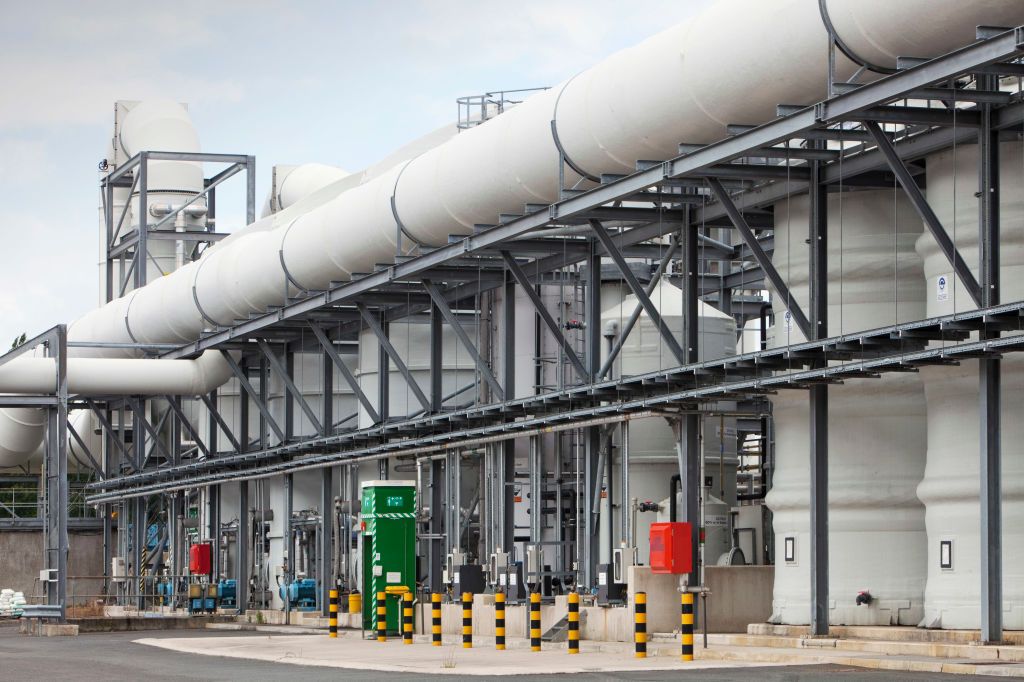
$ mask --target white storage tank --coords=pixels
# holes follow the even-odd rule
[[[980,627],[979,372],[977,361],[964,361],[957,367],[929,367],[922,370],[928,407],[928,454],[924,480],[917,491],[925,505],[928,543],[927,580],[923,626],[950,629],[976,629]],[[1020,407],[1024,400],[1024,357],[1012,353],[1002,359],[1002,421],[1003,622],[1006,629],[1024,629],[1024,425]],[[965,145],[927,158],[928,201],[977,278],[979,204],[976,194],[979,188],[977,146]],[[1000,147],[1001,301],[1008,302],[1024,299],[1024,199],[1019,190],[1023,180],[1024,144],[1006,141]],[[927,231],[917,242],[917,250],[924,259],[928,317],[943,315],[976,307]],[[943,563],[942,544],[948,543],[949,561]]]
[[[677,448],[678,440],[668,420],[656,417],[630,421],[629,459],[630,497],[643,501],[665,502],[670,493],[671,477],[679,473]],[[636,375],[676,366],[680,364],[665,344],[657,327],[644,310],[613,365],[612,377]],[[706,476],[712,478],[712,494],[720,490],[719,475],[725,482],[726,497],[735,503],[735,473],[737,462],[734,419],[725,419],[725,440],[720,439],[721,421],[717,416],[704,419],[703,449],[707,466]],[[702,302],[698,307],[699,360],[709,360],[734,354],[736,346],[736,326],[733,318]],[[662,279],[649,295],[664,323],[677,339],[683,339],[683,292],[672,283]],[[639,513],[634,534],[641,562],[647,564],[649,559],[649,526],[658,519],[654,513]],[[620,303],[607,308],[602,312],[602,327],[618,321],[620,331],[637,304],[635,295],[627,295]],[[613,469],[613,497],[616,505],[622,501],[620,486],[621,474],[617,448]],[[611,515],[616,528],[621,528],[617,510]],[[717,557],[708,557],[709,562],[717,561]]]
[[[916,374],[892,374],[876,380],[858,380],[829,388],[829,469],[830,623],[855,625],[918,624],[922,613],[925,572],[924,510],[914,492],[923,475],[926,443],[923,385]],[[914,243],[923,227],[901,190],[871,190],[833,194],[828,199],[829,336],[924,317],[921,261],[914,252]],[[807,624],[810,619],[810,474],[809,407],[806,391],[785,390],[772,397],[775,431],[776,474],[766,501],[774,514],[776,560],[772,623]],[[775,205],[775,247],[772,261],[803,310],[808,313],[808,196],[799,195]],[[773,291],[775,322],[768,345],[776,347],[805,340],[796,326],[786,322],[785,302]],[[874,599],[870,605],[855,605],[858,592],[868,590]]]

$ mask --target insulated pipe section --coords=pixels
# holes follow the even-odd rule
[[[222,385],[232,376],[229,365],[217,351],[207,351],[194,360],[69,358],[67,362],[68,392],[77,395],[96,395],[125,394],[150,396],[169,395],[191,396],[205,394]],[[53,393],[56,389],[55,359],[47,358],[24,357],[0,366],[0,393]]]

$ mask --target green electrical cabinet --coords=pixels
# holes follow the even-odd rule
[[[416,591],[416,489],[414,481],[378,480],[361,483],[363,628],[370,631],[376,628],[376,597],[378,592],[385,592],[391,586],[393,594],[403,587]],[[400,633],[401,609],[396,596],[392,594],[387,597],[387,631]]]

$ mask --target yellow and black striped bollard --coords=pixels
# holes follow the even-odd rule
[[[413,596],[412,592],[405,592],[402,597],[403,609],[403,643],[407,645],[413,644]]]
[[[531,651],[537,652],[541,651],[541,615],[540,611],[541,595],[537,592],[530,593],[530,641]]]
[[[579,641],[580,633],[579,629],[580,623],[579,618],[580,598],[578,592],[570,592],[568,595],[568,654],[579,654]]]
[[[634,607],[634,626],[635,658],[646,658],[647,652],[647,634],[646,630],[647,620],[646,615],[647,596],[645,592],[638,592],[635,594]]]
[[[337,619],[338,609],[338,590],[330,590],[329,596],[330,600],[329,605],[329,638],[337,638],[337,629],[338,623]]]
[[[495,640],[496,650],[505,650],[505,617],[506,613],[505,606],[505,593],[498,591],[495,595]]]
[[[463,648],[472,648],[472,605],[473,595],[469,592],[464,592],[462,596],[462,617],[463,625],[462,629],[463,637]]]
[[[441,603],[442,598],[441,593],[431,593],[432,623],[432,645],[438,647],[442,646]]]
[[[682,592],[681,597],[681,661],[694,661],[694,597],[692,593],[688,592]]]
[[[387,629],[386,618],[387,611],[386,604],[386,592],[381,591],[377,593],[376,601],[377,619],[377,641],[382,642],[386,642],[386,627]]]

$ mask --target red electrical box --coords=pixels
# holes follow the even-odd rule
[[[210,542],[204,542],[191,545],[189,555],[189,570],[192,575],[210,575],[212,568],[212,547]]]
[[[683,522],[662,522],[651,524],[649,537],[650,543],[650,560],[651,572],[657,574],[681,574],[693,572],[693,565],[691,535],[691,524]]]

